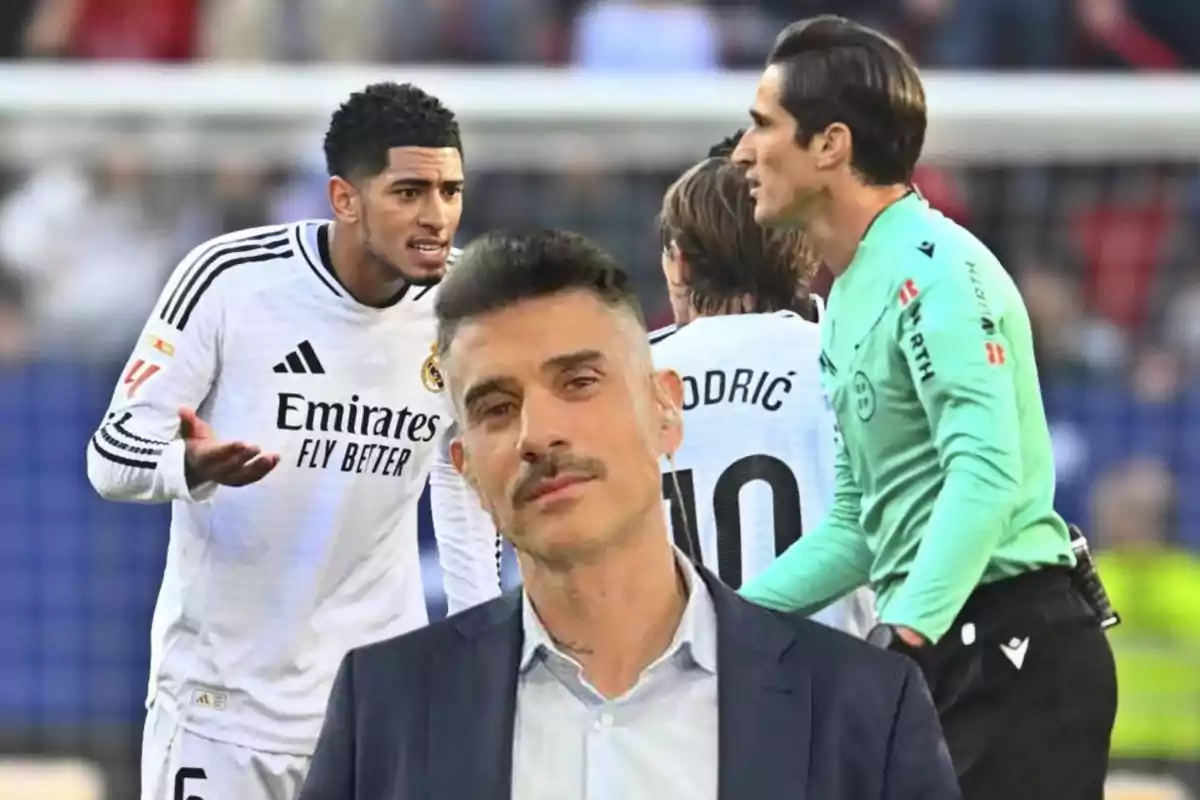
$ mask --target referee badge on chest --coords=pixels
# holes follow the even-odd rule
[[[441,393],[445,388],[445,383],[437,362],[437,347],[436,343],[431,346],[429,354],[422,364],[421,369],[421,379],[424,386],[427,390],[433,393]]]
[[[876,409],[876,395],[874,386],[866,374],[860,370],[855,373],[852,380],[853,401],[856,415],[861,422],[868,422],[874,417]]]

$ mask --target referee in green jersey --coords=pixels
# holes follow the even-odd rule
[[[760,225],[802,227],[835,276],[822,326],[822,382],[839,427],[836,495],[832,512],[741,591],[753,601],[781,610],[811,613],[867,583],[876,591],[880,623],[867,640],[912,656],[924,668],[966,799],[1101,800],[1116,702],[1115,668],[1102,624],[1108,612],[1088,557],[1076,558],[1067,524],[1053,511],[1053,463],[1027,312],[1014,284],[993,254],[970,233],[932,209],[910,184],[927,129],[924,91],[912,59],[891,39],[847,20],[825,16],[794,24],[780,33],[750,110],[752,122],[732,156],[746,170]]]

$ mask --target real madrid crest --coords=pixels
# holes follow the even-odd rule
[[[431,346],[429,355],[424,361],[421,368],[421,376],[422,382],[427,390],[434,393],[441,393],[445,388],[445,383],[442,375],[438,367],[437,358],[437,347],[436,343]]]

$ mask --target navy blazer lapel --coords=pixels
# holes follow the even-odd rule
[[[429,800],[510,800],[513,740],[518,668],[522,640],[519,592],[512,592],[492,602],[487,614],[466,615],[457,628],[462,637],[437,655],[433,662],[429,698]]]
[[[706,570],[701,569],[714,601],[718,624],[719,800],[771,799],[804,800],[809,772],[809,758],[812,717],[811,676],[807,671],[785,670],[782,659],[795,642],[795,633],[782,617],[744,601]]]

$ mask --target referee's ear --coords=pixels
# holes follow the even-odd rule
[[[660,456],[673,455],[678,449],[682,441],[683,431],[682,408],[684,392],[683,382],[678,373],[670,369],[663,369],[655,372],[653,377],[656,399],[656,406],[658,417],[658,447]]]

